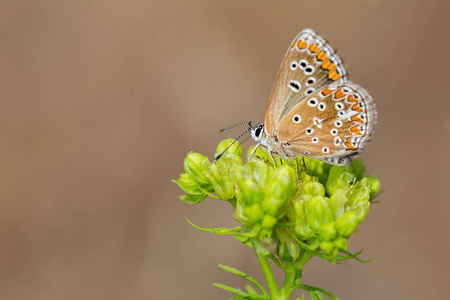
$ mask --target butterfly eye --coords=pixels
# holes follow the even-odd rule
[[[301,116],[297,114],[293,117],[293,122],[296,123],[300,123],[301,121]]]
[[[336,110],[342,110],[344,107],[343,103],[339,102],[338,101],[335,105]]]
[[[312,142],[314,143],[318,143],[319,142],[319,138],[318,137],[314,137],[313,139],[312,137]]]
[[[316,81],[314,77],[310,77],[310,79],[309,77],[306,83],[308,84],[306,85],[312,85]]]
[[[292,61],[291,64],[291,70],[295,70],[297,68],[298,64],[296,61]]]
[[[329,153],[329,148],[327,147],[323,147],[322,152],[325,153]]]
[[[262,134],[263,126],[258,126],[258,127],[251,130],[251,134],[253,139],[257,142],[260,142],[262,139]]]
[[[334,145],[339,146],[340,145],[342,141],[340,137],[335,137],[334,141]]]
[[[261,133],[261,129],[259,126],[255,131],[255,136],[258,137],[259,137]]]
[[[337,121],[333,124],[337,127],[341,127],[343,125],[342,121],[339,120]]]
[[[308,101],[308,105],[311,107],[315,107],[318,103],[317,99],[316,98],[312,98]]]
[[[318,108],[320,111],[324,111],[326,108],[326,104],[324,102],[320,102],[322,103],[319,103]]]
[[[314,74],[315,68],[312,66],[308,66],[305,70],[305,74],[307,75],[311,75],[313,72]]]
[[[299,61],[299,65],[302,70],[306,68],[308,64],[308,62],[304,59],[303,59]]]
[[[305,93],[305,95],[310,95],[311,94],[316,90],[313,88],[309,88]]]
[[[332,128],[334,129],[331,129],[330,133],[334,136],[336,136],[338,134],[338,130],[336,128]]]
[[[314,130],[312,129],[314,128],[307,128],[306,131],[307,136],[308,135],[312,134]]]

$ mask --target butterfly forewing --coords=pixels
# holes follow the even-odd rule
[[[282,118],[278,130],[278,137],[280,141],[287,142],[291,151],[296,154],[316,158],[334,164],[345,165],[351,162],[350,158],[358,155],[370,139],[373,132],[377,113],[371,96],[362,88],[350,81],[342,85],[333,84],[320,88],[302,102],[298,104]]]
[[[291,44],[286,54],[281,66],[269,100],[265,118],[265,127],[267,135],[277,135],[276,131],[283,117],[298,104],[314,93],[319,89],[331,83],[342,84],[347,80],[346,71],[341,60],[330,45],[320,36],[310,29],[305,29],[298,34]]]

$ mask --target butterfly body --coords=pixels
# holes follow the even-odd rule
[[[347,73],[341,60],[330,45],[320,36],[310,29],[305,29],[299,33],[290,46],[283,61],[270,97],[265,118],[265,122],[251,129],[251,135],[261,148],[268,152],[284,159],[294,159],[298,156],[312,157],[334,165],[346,165],[352,162],[352,158],[358,156],[372,136],[376,122],[377,113],[371,96],[361,87],[347,80]]]

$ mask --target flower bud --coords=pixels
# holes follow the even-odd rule
[[[178,181],[173,181],[176,183],[188,194],[198,194],[202,193],[202,192],[195,180],[189,175],[185,173],[181,173],[179,178]]]
[[[320,249],[326,254],[333,257],[337,255],[338,253],[338,249],[336,249],[334,243],[330,241],[323,241],[321,242],[320,243]]]
[[[176,183],[186,192],[186,195],[180,196],[180,199],[186,202],[191,203],[198,203],[204,200],[207,196],[200,188],[199,186],[193,178],[189,175],[185,173],[181,174],[180,175],[180,179],[177,181],[173,181]]]
[[[205,175],[209,180],[214,190],[220,198],[226,200],[232,200],[235,196],[235,190],[233,181],[231,177],[231,170],[238,166],[242,166],[242,161],[240,157],[236,155],[229,155],[223,157],[215,163],[211,164],[208,168],[209,172],[205,172]]]
[[[345,238],[349,238],[356,230],[360,222],[358,218],[356,213],[352,211],[346,211],[340,218],[336,220],[335,225],[336,230],[338,231],[341,236]]]
[[[370,197],[372,197],[379,191],[380,187],[380,183],[376,176],[372,175],[373,176],[363,178],[361,181],[361,184],[366,186],[369,187],[370,193]]]
[[[277,218],[274,217],[270,215],[266,214],[263,218],[261,223],[263,228],[266,229],[272,229],[272,228],[277,222]]]
[[[347,190],[356,177],[351,171],[351,166],[341,167],[337,166],[333,166],[330,170],[326,185],[326,190],[329,195],[333,195],[338,189],[342,189]]]
[[[321,225],[318,231],[322,240],[327,241],[332,241],[336,239],[338,233],[334,226],[334,222],[330,223],[323,224]]]
[[[227,151],[225,154],[234,154],[240,157],[242,153],[242,148],[239,142],[234,142],[236,140],[230,139],[225,139],[227,140],[222,140],[218,145],[216,149],[216,157],[222,153],[232,144],[233,144]]]
[[[258,223],[259,222],[263,219],[264,215],[264,212],[260,204],[256,203],[249,206],[245,207],[244,212],[246,218],[250,224]]]
[[[318,196],[312,196],[306,204],[308,217],[308,225],[313,229],[317,230],[321,225],[334,221],[333,213],[331,209],[328,204],[327,198]]]
[[[186,195],[179,196],[181,200],[188,203],[195,204],[202,202],[208,195],[204,194],[197,194],[199,195],[193,194],[186,194]]]
[[[283,226],[277,227],[275,232],[277,237],[279,241],[277,251],[279,257],[283,258],[283,260],[295,260],[299,257],[300,251],[300,247],[298,243],[289,233],[287,227]]]
[[[348,200],[346,194],[348,193],[342,189],[338,189],[340,190],[336,190],[334,194],[330,197],[329,202],[333,212],[334,218],[335,219],[337,219],[342,216],[345,212],[345,204],[346,204]]]
[[[211,184],[208,179],[205,174],[205,173],[210,165],[210,163],[207,158],[198,153],[190,152],[187,156],[184,162],[184,167],[186,172],[196,181],[203,187],[207,187]]]
[[[314,197],[309,195],[305,195],[297,198],[292,201],[292,205],[295,213],[295,215],[289,215],[290,222],[295,222],[295,235],[300,238],[304,240],[308,240],[312,235],[313,231],[308,225],[308,216],[306,208],[306,204],[310,198]]]
[[[284,165],[277,168],[270,174],[269,179],[266,185],[265,190],[266,194],[272,197],[281,199],[282,204],[289,198],[293,196],[297,188],[298,184],[296,180],[296,175],[294,169],[286,165]]]

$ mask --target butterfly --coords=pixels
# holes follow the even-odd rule
[[[283,60],[270,96],[264,123],[248,122],[251,136],[257,144],[249,158],[253,156],[258,146],[267,151],[275,164],[274,155],[290,161],[298,156],[314,158],[330,164],[342,166],[348,165],[360,154],[372,137],[377,116],[377,112],[372,98],[365,89],[348,80],[347,73],[342,61],[334,50],[325,39],[310,29],[304,29],[293,40]],[[257,123],[253,128],[250,123]]]

